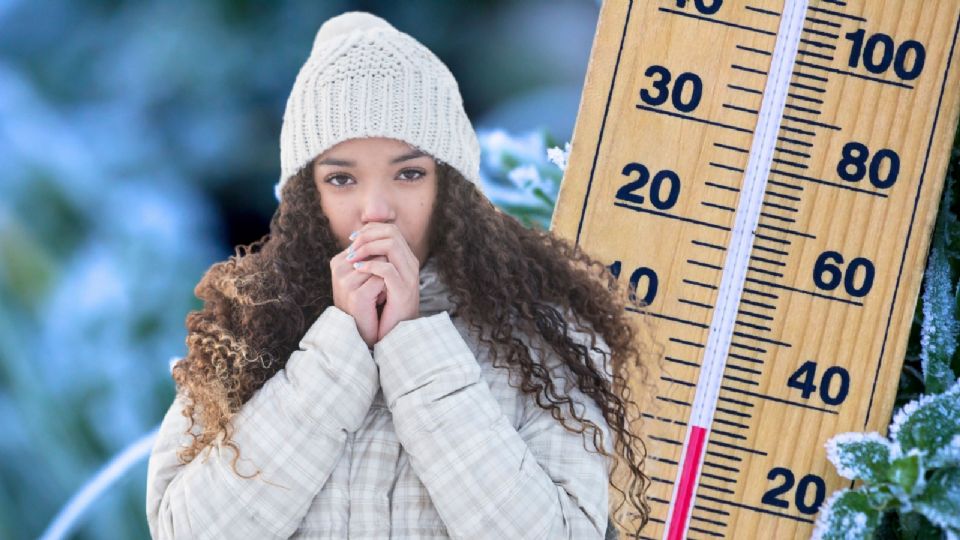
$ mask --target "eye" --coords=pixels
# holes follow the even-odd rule
[[[350,177],[342,174],[337,174],[329,176],[325,180],[325,182],[335,187],[344,187],[348,184],[344,183],[337,183],[336,180],[339,179],[343,179],[350,180]]]
[[[417,169],[404,169],[400,174],[402,180],[409,182],[413,182],[418,180],[425,176],[425,172],[421,170]],[[411,177],[405,175],[412,174],[416,176]]]

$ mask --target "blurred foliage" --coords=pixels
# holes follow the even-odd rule
[[[549,230],[562,176],[563,170],[548,158],[548,149],[557,149],[559,142],[555,137],[543,130],[535,130],[517,136],[501,129],[478,131],[481,148],[481,175],[484,193],[499,208],[516,218],[526,226]]]
[[[595,0],[354,1],[336,0],[271,3],[231,0],[150,3],[96,0],[69,2],[10,0],[0,3],[0,217],[0,419],[6,435],[0,439],[0,539],[31,538],[42,534],[60,510],[114,457],[155,428],[174,397],[168,361],[185,354],[185,314],[201,307],[192,290],[208,266],[266,233],[276,202],[272,192],[279,168],[278,138],[286,99],[321,22],[348,9],[372,11],[419,39],[449,66],[457,78],[469,117],[481,128],[485,117],[533,127],[559,125],[558,135],[569,138],[598,11]],[[145,459],[87,508],[69,536],[75,538],[145,538]],[[517,108],[511,100],[545,89],[566,99]],[[549,224],[548,199],[541,198],[526,223]],[[486,177],[499,186],[507,202],[510,178]]]

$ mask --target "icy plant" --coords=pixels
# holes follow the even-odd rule
[[[482,158],[481,165],[482,189],[489,199],[503,211],[515,217],[528,227],[537,226],[542,229],[549,229],[559,188],[570,150],[570,142],[566,143],[565,150],[555,146],[555,141],[544,131],[533,131],[518,135],[511,134],[502,129],[478,130]]]
[[[928,392],[935,393],[943,391],[954,377],[949,363],[957,348],[957,335],[958,327],[955,304],[956,295],[951,284],[950,269],[944,249],[935,245],[931,252],[929,264],[926,278],[927,282],[923,296],[923,321],[921,327],[921,363],[925,387]]]
[[[950,239],[956,229],[955,216],[948,210],[952,202],[952,177],[948,179],[941,206],[945,210],[940,212],[932,241],[932,246],[927,269],[925,275],[925,287],[922,299],[923,317],[921,328],[921,350],[920,359],[926,393],[939,393],[947,388],[955,376],[951,368],[951,361],[957,349],[957,333],[960,328],[957,319],[957,300],[960,296],[960,288],[955,289],[952,285],[949,245]]]
[[[890,439],[875,433],[843,433],[832,438],[826,445],[828,458],[844,478],[863,481],[857,489],[842,489],[834,493],[820,511],[812,539],[870,538],[879,530],[885,512],[897,513],[904,537],[940,538],[939,529],[948,540],[960,540],[960,378],[945,391],[935,395],[925,395],[905,405],[895,416],[889,430]]]

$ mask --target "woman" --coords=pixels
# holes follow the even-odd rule
[[[267,236],[210,268],[195,290],[205,308],[187,314],[188,354],[171,369],[178,393],[162,423],[148,466],[147,517],[153,537],[310,538],[603,538],[608,529],[608,482],[619,490],[634,522],[647,523],[643,442],[629,431],[627,374],[644,370],[616,283],[603,264],[547,232],[528,229],[495,208],[478,189],[479,146],[450,71],[417,41],[369,13],[350,12],[330,19],[321,28],[288,100],[281,135],[281,177],[275,192],[280,202]]]

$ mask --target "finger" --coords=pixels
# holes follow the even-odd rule
[[[391,259],[398,267],[403,266],[400,271],[412,274],[419,273],[419,262],[409,243],[400,230],[398,226],[392,223],[370,222],[362,227],[352,245],[348,247],[348,252],[351,248],[355,250],[365,244],[378,240],[393,238],[398,247],[397,256]]]
[[[352,257],[346,260],[353,262],[375,259],[376,255],[384,255],[389,262],[394,264],[404,280],[411,281],[417,272],[418,262],[414,262],[417,258],[403,241],[399,242],[393,237],[369,241],[357,248]]]
[[[345,249],[331,257],[329,265],[331,273],[331,279],[333,282],[341,285],[352,284],[354,289],[362,281],[358,281],[356,277],[350,278],[355,272],[351,261],[345,260],[349,250]]]
[[[385,287],[385,282],[381,277],[371,274],[368,280],[357,289],[354,294],[358,295],[359,300],[364,303],[373,302]]]
[[[371,274],[357,271],[353,266],[353,261],[343,261],[346,273],[337,278],[341,288],[350,291],[355,290],[367,281],[371,276]],[[387,257],[378,255],[369,258],[369,260],[387,261]]]
[[[406,281],[403,280],[395,266],[391,262],[373,261],[362,261],[357,269],[360,272],[366,272],[381,277],[384,281],[388,291],[399,291],[408,286]]]
[[[338,279],[350,274],[353,270],[352,261],[346,259],[350,249],[349,245],[348,247],[334,255],[330,260],[330,264],[331,274],[334,279]]]
[[[409,253],[410,257],[415,257],[410,248],[409,243],[395,224],[378,222],[371,222],[364,225],[359,231],[352,244],[348,246],[348,252],[351,248],[354,250],[365,244],[379,239],[390,238],[394,238],[398,244]]]
[[[351,240],[355,246],[367,241],[388,236],[392,230],[400,231],[395,224],[389,224],[381,222],[370,222],[365,224],[357,231],[357,236]]]

